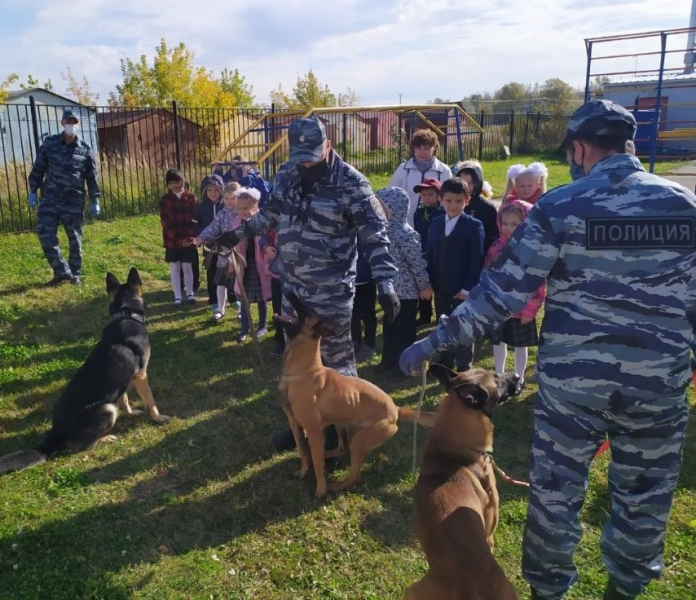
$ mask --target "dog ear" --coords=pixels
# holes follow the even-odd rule
[[[138,290],[142,286],[142,282],[138,272],[136,268],[132,267],[129,272],[127,280],[128,285],[132,288]]]
[[[300,325],[304,322],[308,315],[308,310],[304,304],[295,293],[292,292],[286,295],[291,305],[296,312],[297,313]]]
[[[448,392],[451,388],[451,384],[452,380],[456,377],[456,373],[444,366],[439,364],[431,364],[427,373],[439,380],[439,381]]]
[[[466,382],[454,387],[454,391],[460,399],[461,399],[470,407],[477,410],[482,410],[485,406],[489,398],[489,394],[487,390],[478,384]]]
[[[109,295],[115,293],[118,288],[120,283],[116,276],[109,271],[106,276],[106,290]]]

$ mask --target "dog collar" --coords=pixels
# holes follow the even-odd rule
[[[472,447],[470,447],[470,450],[474,451],[482,456],[484,462],[488,463],[492,463],[494,462],[492,453],[487,451]]]
[[[111,315],[109,323],[127,319],[131,319],[139,322],[144,325],[145,321],[145,317],[143,314],[135,312],[129,309],[122,309]]]

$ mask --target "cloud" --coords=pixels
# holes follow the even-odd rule
[[[583,85],[585,68],[584,38],[615,33],[687,26],[689,14],[683,0],[626,0],[609,3],[604,0],[467,0],[335,0],[326,3],[313,0],[259,0],[252,5],[205,0],[119,0],[71,0],[69,14],[63,4],[47,0],[6,0],[3,4],[4,19],[0,27],[0,78],[11,71],[53,81],[59,93],[64,90],[60,74],[69,65],[77,77],[86,76],[93,90],[106,94],[120,81],[120,59],[151,55],[162,36],[172,45],[182,41],[196,53],[198,63],[218,72],[224,68],[238,68],[253,87],[259,101],[268,102],[269,92],[281,82],[288,91],[309,68],[336,93],[352,87],[366,104],[397,103],[399,92],[407,102],[418,102],[437,97],[459,98],[472,92],[493,91],[511,80],[534,84],[556,76],[575,85]],[[637,41],[613,52],[635,53],[646,44]],[[635,68],[636,58],[616,63],[622,71]],[[669,57],[678,66],[682,57],[677,52]],[[641,57],[639,67],[646,68],[651,59]]]

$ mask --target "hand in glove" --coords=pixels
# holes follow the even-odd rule
[[[99,216],[101,212],[101,209],[99,204],[97,201],[93,201],[95,202],[92,202],[90,208],[90,212],[92,217],[95,218]]]
[[[424,346],[424,339],[416,342],[404,350],[401,355],[399,361],[399,366],[403,373],[409,376],[415,376],[419,374],[423,365],[430,357]]]
[[[380,294],[378,297],[378,301],[384,312],[384,323],[388,324],[392,324],[399,313],[400,309],[400,302],[396,294],[392,293],[387,294]]]
[[[36,209],[38,202],[38,198],[36,192],[32,191],[31,191],[28,197],[28,201],[30,209],[32,210]]]

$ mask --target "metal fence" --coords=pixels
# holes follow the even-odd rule
[[[174,102],[170,108],[91,107],[69,106],[81,114],[80,135],[93,149],[98,161],[103,214],[107,218],[152,213],[166,188],[164,179],[167,168],[181,168],[197,195],[201,179],[212,170],[211,162],[222,156],[227,159],[239,154],[253,160],[282,139],[290,122],[299,115],[267,109],[179,108]],[[541,133],[550,119],[549,115],[504,113],[472,115],[482,128],[466,120],[454,119],[453,112],[435,106],[417,113],[401,111],[398,107],[347,111],[321,115],[334,148],[365,175],[390,173],[408,157],[410,136],[416,129],[434,127],[442,133],[439,157],[450,165],[463,158],[495,159],[504,156],[504,146],[513,154],[537,150]],[[28,104],[0,104],[0,228],[2,232],[28,231],[35,227],[35,214],[29,210],[27,181],[38,147],[46,136],[61,132],[60,115],[67,105],[50,105],[34,103]],[[285,141],[259,168],[265,178],[270,180],[287,155],[288,149]]]

